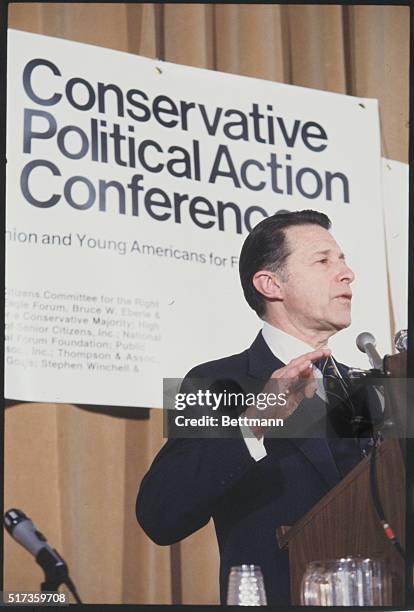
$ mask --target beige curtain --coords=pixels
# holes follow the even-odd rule
[[[22,404],[7,408],[5,434],[5,508],[17,507],[29,514],[67,561],[82,599],[88,603],[182,603],[205,604],[218,602],[218,551],[212,524],[173,547],[159,547],[150,542],[135,521],[134,507],[137,488],[152,459],[163,443],[161,411],[151,410],[149,420],[127,420],[85,411],[70,405]],[[393,6],[359,6],[180,4],[131,4],[21,3],[9,5],[9,27],[79,41],[184,64],[354,95],[379,98],[381,118],[383,155],[407,163],[408,146],[409,7]],[[27,552],[5,535],[5,590],[36,591],[42,578],[41,571]]]

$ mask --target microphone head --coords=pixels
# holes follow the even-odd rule
[[[25,515],[21,510],[15,509],[11,509],[4,514],[4,523],[7,530],[12,537],[25,548],[36,557],[40,550],[45,547],[50,549],[46,539],[42,533],[38,531],[38,530],[30,518]]]
[[[403,329],[399,331],[398,331],[395,336],[394,341],[395,348],[400,352],[408,351],[407,350],[408,335],[408,331],[407,329]]]
[[[4,513],[4,525],[9,534],[13,533],[15,527],[22,521],[29,519],[22,511],[18,509],[13,508]]]
[[[369,343],[375,347],[376,346],[376,342],[375,338],[371,333],[367,332],[362,332],[357,336],[356,340],[356,344],[358,348],[361,352],[366,353],[366,347]]]

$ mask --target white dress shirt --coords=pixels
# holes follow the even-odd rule
[[[299,339],[292,336],[273,326],[266,322],[264,322],[262,333],[265,341],[272,352],[285,366],[292,360],[304,354],[315,350],[315,349]],[[265,457],[267,453],[264,446],[263,437],[259,439],[255,437],[248,426],[241,426],[240,428],[245,442],[252,457],[257,461]],[[326,395],[323,383],[323,376],[321,371],[315,366],[313,366],[317,387],[316,394],[326,402]]]

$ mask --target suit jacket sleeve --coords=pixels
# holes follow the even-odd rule
[[[228,491],[257,463],[250,453],[239,429],[237,428],[236,437],[221,438],[217,437],[179,438],[169,439],[161,449],[141,484],[136,503],[136,514],[139,523],[149,537],[158,544],[169,545],[186,537],[208,523],[218,504],[223,510],[223,499]],[[205,385],[209,388],[221,388],[222,383],[214,375],[215,383],[208,380],[209,369],[198,365],[184,378],[180,391],[192,391]],[[189,411],[195,417],[196,408]]]
[[[139,523],[149,537],[157,544],[168,545],[179,541],[207,524],[215,509],[229,489],[233,487],[256,462],[251,456],[244,441],[236,438],[218,439],[178,439],[168,440],[156,457],[150,469],[141,483],[136,504],[136,514]]]

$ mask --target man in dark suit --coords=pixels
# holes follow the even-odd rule
[[[268,605],[284,605],[290,602],[288,559],[287,552],[278,549],[275,536],[276,526],[294,524],[351,469],[361,460],[366,452],[365,444],[353,437],[342,437],[336,428],[334,437],[316,437],[322,423],[326,424],[329,401],[323,379],[326,367],[330,368],[346,392],[346,369],[332,358],[327,344],[330,337],[350,324],[353,273],[346,263],[343,253],[329,231],[330,222],[326,215],[312,211],[276,214],[259,223],[245,240],[240,257],[240,276],[246,299],[265,324],[250,348],[239,354],[196,366],[187,375],[182,388],[191,388],[192,379],[250,381],[252,385],[265,391],[276,387],[284,391],[287,402],[269,410],[271,415],[282,416],[291,432],[307,431],[303,437],[276,437],[263,425],[237,427],[236,435],[231,437],[210,436],[169,439],[157,456],[141,484],[137,500],[137,519],[153,542],[166,545],[179,541],[205,525],[213,517],[220,553],[220,599],[225,604],[229,567],[246,563],[259,565],[263,572]],[[245,409],[244,415],[257,416],[257,407],[251,406]],[[341,405],[348,400],[341,397]]]

